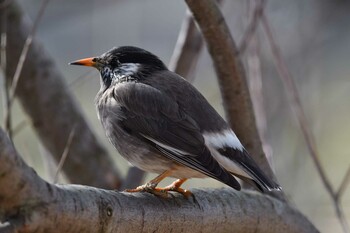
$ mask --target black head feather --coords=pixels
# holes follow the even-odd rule
[[[114,48],[96,58],[99,65],[97,67],[100,71],[102,80],[101,87],[106,90],[110,85],[115,82],[134,81],[140,81],[146,79],[148,75],[150,75],[156,71],[167,70],[166,66],[164,64],[158,57],[151,53],[143,49],[137,47],[129,46],[121,46],[123,47]]]
[[[137,63],[147,67],[148,69],[157,70],[162,70],[167,69],[163,62],[155,55],[143,49],[137,47],[129,46],[121,46],[123,47],[114,48],[102,55],[101,57],[105,62],[107,64],[113,69],[124,63]]]

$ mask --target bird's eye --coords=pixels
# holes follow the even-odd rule
[[[92,61],[93,62],[97,62],[97,58],[93,58]]]

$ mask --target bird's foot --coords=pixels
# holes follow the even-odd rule
[[[181,194],[187,199],[192,196],[193,196],[193,193],[188,190],[179,187],[188,179],[179,179],[175,181],[170,185],[163,188],[155,188],[159,191],[167,192],[171,191],[180,193]]]
[[[173,185],[169,185],[169,186],[162,188],[157,188],[155,189],[159,192],[167,193],[169,196],[169,191],[177,192],[181,194],[187,199],[192,196],[193,196],[193,193],[188,190],[184,189],[181,188]]]
[[[146,192],[151,193],[157,196],[165,198],[169,198],[171,196],[170,191],[175,192],[177,192],[181,194],[187,199],[192,196],[194,195],[188,190],[180,188],[180,186],[187,180],[185,179],[179,179],[174,182],[170,185],[163,188],[156,188],[157,184],[150,182],[140,186],[134,189],[128,189],[124,191],[129,192]]]
[[[157,184],[150,183],[146,183],[146,184],[136,187],[138,188],[132,189],[127,189],[123,191],[128,192],[133,192],[131,193],[137,192],[145,192],[153,194],[157,196],[165,198],[169,198],[170,196],[169,192],[160,188],[156,188],[156,186]]]

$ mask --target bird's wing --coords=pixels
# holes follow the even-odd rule
[[[160,153],[168,158],[218,180],[236,189],[240,190],[240,185],[234,177],[227,171],[215,160],[206,146],[204,139],[195,121],[185,113],[173,99],[166,94],[148,85],[140,83],[126,83],[116,87],[114,91],[114,98],[124,109],[125,118],[120,122],[127,132],[132,133],[156,148]]]

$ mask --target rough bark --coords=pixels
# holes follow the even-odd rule
[[[274,175],[264,154],[258,131],[255,123],[255,119],[246,79],[246,75],[239,57],[236,45],[230,33],[224,18],[215,0],[185,0],[201,30],[207,45],[210,54],[212,58],[217,75],[223,101],[226,117],[232,128],[240,139],[251,155],[270,178],[275,179]]]
[[[25,62],[19,81],[15,95],[19,100],[23,108],[30,118],[33,126],[39,137],[44,145],[54,157],[56,161],[59,161],[66,145],[67,140],[70,133],[73,128],[78,136],[74,138],[70,147],[66,162],[63,167],[63,170],[71,182],[106,188],[118,188],[120,183],[119,175],[112,161],[106,151],[98,141],[90,129],[81,112],[81,111],[72,95],[70,94],[62,76],[51,57],[47,53],[38,40],[34,39]],[[12,1],[7,10],[7,35],[8,39],[7,50],[7,77],[11,79],[15,71],[20,54],[31,27],[31,24],[22,12],[16,1]]]
[[[28,167],[17,153],[4,132],[0,129],[0,222],[6,223],[0,227],[0,232],[117,232],[271,232],[318,232],[310,222],[297,211],[285,203],[273,198],[253,192],[238,192],[232,189],[219,189],[193,190],[195,198],[185,199],[181,196],[177,195],[169,199],[163,199],[145,193],[130,194],[104,190],[80,185],[58,185],[50,184],[40,178],[32,168]]]

